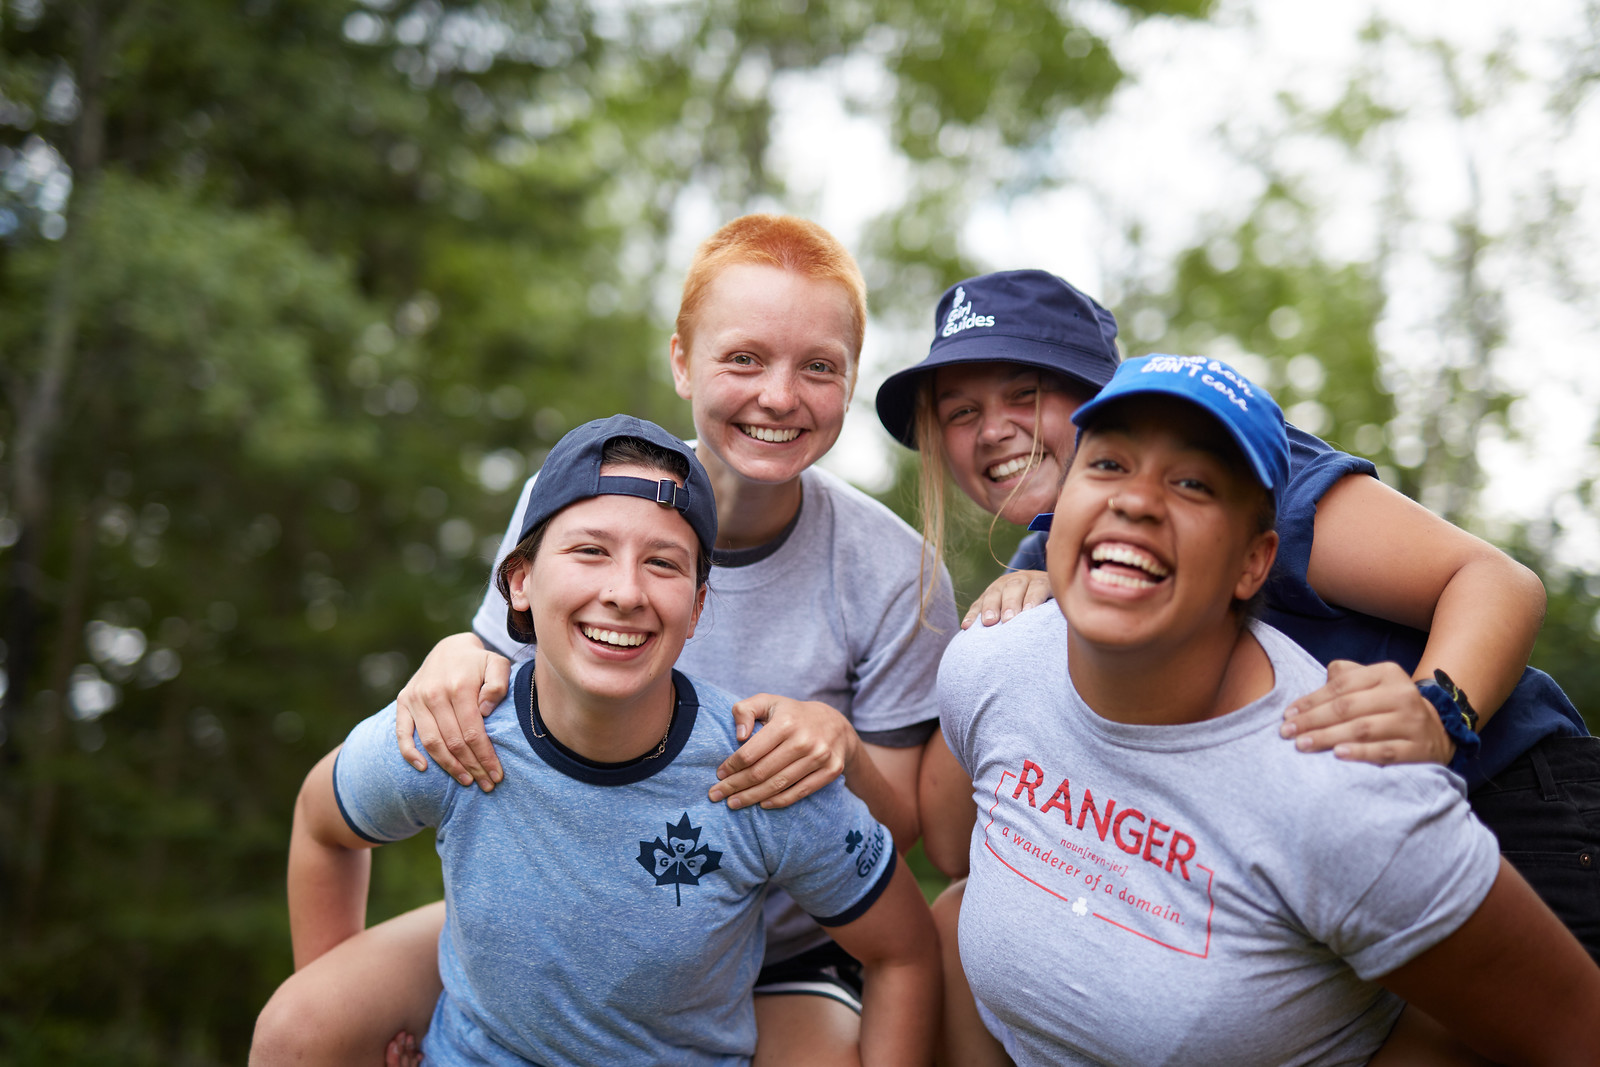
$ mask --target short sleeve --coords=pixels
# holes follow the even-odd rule
[[[935,679],[940,659],[958,625],[951,581],[943,563],[937,565],[936,584],[928,607],[925,625],[921,620],[921,583],[914,578],[895,591],[882,605],[878,622],[867,643],[866,652],[856,665],[856,683],[851,712],[853,723],[865,740],[891,747],[914,747],[926,740],[939,713]],[[925,729],[914,731],[905,728],[926,723]]]
[[[1368,881],[1344,878],[1340,870],[1328,870],[1322,881],[1335,892],[1306,889],[1317,900],[1304,916],[1310,933],[1347,961],[1360,977],[1368,981],[1397,969],[1455,932],[1481,905],[1499,872],[1499,852],[1493,835],[1472,816],[1458,780],[1442,767],[1419,766],[1402,768],[1377,768],[1379,785],[1363,803],[1367,809],[1356,821],[1361,835],[1345,849],[1324,848],[1320,854],[1343,867],[1377,871]],[[1358,856],[1370,857],[1370,867]]]
[[[772,882],[788,891],[798,904],[822,926],[840,926],[853,921],[866,912],[888,886],[896,861],[894,843],[888,829],[874,819],[864,804],[837,779],[804,801],[783,809],[752,811],[760,817]]]
[[[399,752],[395,736],[396,706],[392,705],[355,726],[336,758],[333,776],[335,797],[342,815],[353,831],[365,840],[380,844],[405,839],[428,827],[438,827],[451,795],[452,780],[432,762],[424,773],[416,771]]]
[[[1315,617],[1326,617],[1342,614],[1324,603],[1309,586],[1307,575],[1312,548],[1317,504],[1334,485],[1348,475],[1376,476],[1376,467],[1368,460],[1339,451],[1312,435],[1295,427],[1289,427],[1290,457],[1290,479],[1281,496],[1276,527],[1280,540],[1277,556],[1266,590],[1267,599],[1280,609]]]
[[[471,623],[471,629],[488,647],[511,659],[515,659],[519,653],[527,647],[513,638],[507,628],[507,602],[500,594],[494,579],[501,563],[520,540],[521,519],[525,513],[537,472],[524,485],[495,555],[483,599]]]

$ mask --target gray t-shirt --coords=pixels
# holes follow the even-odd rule
[[[1460,779],[1434,764],[1381,767],[1300,752],[1277,734],[1286,704],[1325,682],[1325,670],[1287,637],[1263,623],[1251,624],[1276,673],[1270,694],[1218,719],[1176,726],[1134,726],[1103,719],[1082,702],[1068,675],[1066,622],[1053,602],[1023,613],[1006,626],[973,628],[953,640],[939,673],[943,728],[950,749],[973,779],[978,811],[970,848],[971,874],[960,919],[960,954],[985,1020],[1019,1064],[1361,1064],[1376,1051],[1399,1014],[1400,1001],[1372,981],[1411,960],[1456,930],[1480,905],[1499,871],[1495,838],[1470,815]]]
[[[930,627],[918,627],[922,538],[887,508],[832,474],[811,467],[802,474],[803,502],[795,529],[775,553],[748,566],[713,569],[704,612],[678,663],[679,668],[741,698],[764,692],[827,703],[847,717],[866,741],[892,748],[921,744],[939,713],[935,682],[938,661],[958,625],[948,572],[936,563],[938,587],[929,612]],[[786,959],[825,942],[827,936],[780,891],[768,896],[768,963]],[[473,620],[472,629],[488,645],[517,660],[528,652],[506,632],[506,606],[492,582]],[[516,543],[532,480],[524,488],[497,554],[496,565]]]
[[[747,1063],[756,1043],[751,989],[762,957],[761,901],[770,883],[783,885],[813,914],[832,926],[858,918],[881,894],[895,866],[893,842],[860,801],[837,781],[790,809],[730,809],[706,800],[704,780],[735,746],[727,694],[674,673],[678,704],[662,755],[617,765],[590,764],[552,742],[530,702],[531,661],[515,674],[511,694],[486,721],[508,775],[492,793],[460,788],[434,765],[420,775],[400,757],[394,734],[394,705],[357,725],[342,748],[333,773],[336,797],[350,827],[370,841],[396,841],[432,825],[446,876],[447,918],[438,953],[444,987],[423,1048],[430,1062],[490,1064]]]

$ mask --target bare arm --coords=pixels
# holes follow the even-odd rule
[[[733,708],[737,735],[745,743],[718,768],[719,781],[707,793],[714,803],[726,799],[731,808],[760,804],[767,808],[784,808],[821,788],[842,774],[850,791],[866,803],[875,818],[889,828],[900,852],[910,848],[920,834],[916,796],[917,775],[922,756],[921,747],[891,748],[863,742],[848,720],[832,706],[816,701],[804,701],[763,693],[738,702]],[[753,732],[755,722],[763,723],[762,729]]]
[[[333,767],[338,752],[337,748],[319,761],[308,775],[296,800],[288,864],[288,898],[295,967],[300,969],[364,929],[372,844],[358,837],[345,822],[338,809],[333,788]]]
[[[1431,679],[1434,668],[1443,668],[1469,695],[1482,721],[1499,709],[1521,676],[1544,616],[1545,593],[1537,576],[1494,547],[1443,520],[1373,478],[1351,474],[1334,485],[1318,504],[1307,577],[1314,591],[1328,603],[1426,631],[1429,637],[1413,677]],[[1297,730],[1317,749],[1352,743],[1351,757],[1387,762],[1438,758],[1420,749],[1442,744],[1439,734],[1410,733],[1411,747],[1381,756],[1365,746],[1378,739],[1360,719],[1380,714],[1414,712],[1413,723],[1426,723],[1422,702],[1374,670],[1373,664],[1340,681],[1330,672],[1330,685],[1296,702]]]
[[[504,775],[482,722],[505,696],[509,683],[509,660],[488,648],[471,632],[444,637],[430,652],[419,669],[397,696],[396,734],[401,754],[420,772],[428,765],[413,743],[413,728],[438,765],[463,785],[477,784],[487,793]]]
[[[897,1064],[924,1065],[932,1061],[942,985],[937,936],[929,910],[908,867],[896,858],[896,869],[885,891],[862,916],[850,923],[828,929],[836,942],[864,965],[865,976],[861,1026],[861,1062],[866,1067]]]
[[[1575,1067],[1600,1063],[1600,1028],[1593,1023],[1600,1012],[1600,969],[1515,870],[1502,857],[1497,879],[1481,906],[1460,929],[1407,964],[1379,979],[1382,984],[1430,1015],[1494,1062]]]
[[[944,739],[942,731],[937,731],[925,745],[918,781],[918,795],[925,851],[934,866],[949,877],[960,878],[968,874],[970,841],[976,816],[976,807],[972,799],[971,781],[954,757]]]

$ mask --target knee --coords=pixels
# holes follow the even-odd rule
[[[257,1018],[249,1058],[249,1067],[272,1067],[340,1062],[339,1036],[334,998],[311,995],[305,984],[292,976],[272,996]]]

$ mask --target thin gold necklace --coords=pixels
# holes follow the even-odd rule
[[[539,728],[542,723],[542,718],[539,714],[534,671],[529,670],[529,681],[530,717],[535,738],[547,738],[547,732],[541,732]],[[643,760],[655,759],[664,754],[672,727],[675,722],[677,701],[675,683],[671,690],[672,707],[668,724],[654,752],[642,757]]]

